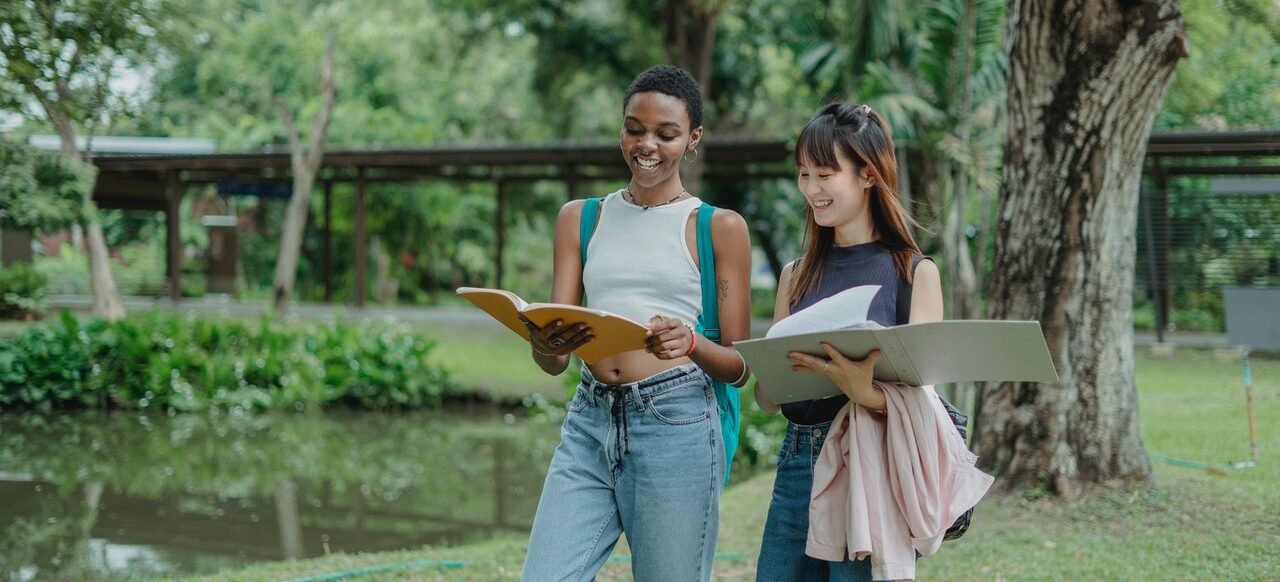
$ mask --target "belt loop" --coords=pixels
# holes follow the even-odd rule
[[[629,385],[631,394],[634,400],[637,411],[642,412],[644,411],[644,403],[641,397],[639,387],[639,383],[634,383]]]

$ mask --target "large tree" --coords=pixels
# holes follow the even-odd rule
[[[323,157],[325,138],[336,101],[336,88],[334,80],[334,39],[331,34],[328,39],[321,71],[320,91],[322,101],[317,112],[313,118],[306,148],[302,144],[302,136],[288,104],[281,94],[273,95],[273,102],[286,127],[291,155],[291,168],[293,176],[293,189],[286,212],[283,232],[273,280],[273,308],[278,313],[283,313],[292,295],[314,181]]]
[[[1056,383],[1011,382],[989,385],[978,396],[974,447],[984,467],[1000,476],[1004,489],[1039,486],[1070,499],[1099,486],[1138,489],[1152,484],[1151,468],[1141,438],[1134,384],[1131,302],[1134,270],[1136,214],[1141,165],[1152,124],[1179,59],[1186,55],[1184,25],[1176,0],[1111,1],[1015,0],[1008,9],[1007,129],[989,313],[995,319],[1039,319],[1061,380]]]
[[[90,136],[103,120],[111,93],[111,82],[121,69],[149,52],[156,36],[165,6],[160,0],[19,0],[8,3],[0,13],[0,49],[5,77],[0,85],[7,101],[22,106],[27,99],[34,101],[60,137],[63,152],[69,157],[82,161],[88,160],[76,144],[85,127]],[[120,294],[110,271],[108,251],[91,192],[84,197],[84,220],[93,293],[93,314],[109,319],[119,319],[126,314]]]

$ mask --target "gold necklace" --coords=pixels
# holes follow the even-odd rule
[[[660,203],[648,205],[638,203],[628,187],[623,189],[625,198],[629,199],[628,201],[634,205],[639,206],[644,210],[652,209],[653,208],[670,204],[688,194],[687,190],[682,188],[681,192],[669,200]]]

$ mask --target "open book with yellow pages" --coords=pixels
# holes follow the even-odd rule
[[[514,293],[499,289],[460,287],[455,291],[528,342],[531,333],[520,319],[521,315],[541,327],[559,319],[567,326],[582,323],[593,330],[594,339],[573,352],[586,363],[593,364],[604,358],[628,351],[643,349],[647,335],[647,327],[627,318],[607,312],[573,305],[550,303],[528,303]]]

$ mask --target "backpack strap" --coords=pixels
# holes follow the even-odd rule
[[[914,278],[914,274],[919,263],[925,259],[932,260],[932,258],[925,255],[914,255],[912,258],[911,266],[912,280],[909,280],[905,277],[900,276],[896,307],[896,321],[897,325],[901,325],[909,323]]]
[[[717,290],[711,223],[716,207],[704,203],[698,208],[696,222],[696,235],[702,297],[702,313],[699,317],[698,325],[702,334],[713,342],[721,343],[720,321],[718,313]]]
[[[601,205],[603,198],[599,197],[585,199],[580,218],[580,256],[582,265],[585,266],[587,258],[587,251],[589,242],[593,235],[599,216]]]
[[[698,208],[696,220],[696,232],[698,261],[702,295],[702,312],[698,319],[698,331],[706,338],[718,344],[722,341],[719,316],[717,287],[711,223],[716,207],[704,203]],[[732,463],[738,447],[741,427],[741,397],[738,389],[722,381],[713,379],[709,375],[719,413],[726,462],[725,469],[725,484],[728,484]]]

